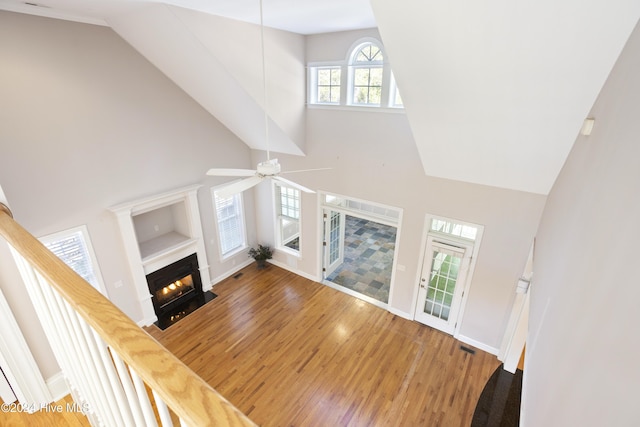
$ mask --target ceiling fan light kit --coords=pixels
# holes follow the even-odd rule
[[[272,159],[257,164],[257,171],[258,176],[265,177],[273,176],[278,175],[281,171],[281,167],[277,159]]]

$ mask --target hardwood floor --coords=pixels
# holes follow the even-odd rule
[[[474,355],[460,349],[461,344],[450,336],[415,322],[409,321],[369,304],[271,265],[267,269],[259,271],[252,265],[243,270],[241,277],[228,279],[215,286],[216,299],[164,331],[152,326],[148,331],[255,422],[266,426],[469,426],[477,400],[487,380],[500,364],[495,356],[476,350]]]
[[[14,404],[4,408],[0,414],[0,425],[8,427],[46,427],[57,426],[80,427],[89,427],[90,423],[86,416],[79,410],[73,406],[73,400],[69,394],[66,397],[48,406],[46,409],[30,414],[23,412],[17,412],[17,406]]]

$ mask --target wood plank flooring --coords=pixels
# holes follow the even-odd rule
[[[47,427],[56,426],[79,427],[90,427],[89,419],[80,411],[68,408],[73,408],[73,400],[69,394],[60,400],[48,406],[46,410],[39,411],[32,414],[21,412],[10,412],[12,408],[18,408],[15,406],[9,406],[7,410],[0,412],[0,425],[6,427]]]
[[[228,279],[215,286],[216,299],[163,332],[155,327],[147,328],[151,334],[260,426],[469,426],[477,400],[487,380],[500,364],[494,356],[478,350],[473,355],[460,349],[461,344],[450,336],[415,322],[409,321],[347,295],[274,266],[259,271],[252,265],[242,270],[242,277]]]

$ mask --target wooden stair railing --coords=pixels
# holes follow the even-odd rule
[[[76,402],[83,408],[88,410],[86,414],[93,425],[120,426],[154,426],[159,418],[162,425],[173,425],[167,406],[179,417],[181,424],[191,426],[251,426],[255,424],[197,375],[144,331],[113,304],[60,260],[12,218],[10,210],[0,202],[0,235],[8,242],[33,303]],[[152,390],[153,399],[149,398],[147,387]]]

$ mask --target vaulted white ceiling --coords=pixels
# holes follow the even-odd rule
[[[522,2],[507,0],[458,0],[454,1],[366,0],[263,0],[266,26],[300,34],[310,34],[378,26],[402,96],[410,124],[426,175],[543,194],[547,194],[562,166],[606,78],[640,16],[640,0],[530,0]],[[166,0],[161,4],[144,0],[36,0],[40,7],[13,0],[0,0],[2,9],[110,26],[251,147],[265,149],[260,127],[246,127],[247,121],[261,122],[263,102],[249,72],[233,72],[204,41],[213,21],[222,17],[256,23],[259,19],[259,0]],[[290,118],[303,118],[304,99],[280,117],[272,115],[269,128],[274,137],[272,150],[293,154],[304,154],[304,130]],[[210,86],[213,75],[220,84],[213,90]],[[175,61],[174,52],[181,51],[181,61]],[[222,87],[226,103],[219,103]],[[290,94],[297,99],[305,94]]]
[[[399,86],[426,174],[441,177],[544,194],[549,192],[598,94],[640,15],[640,1],[636,0],[460,0],[452,1],[372,0],[374,13]]]

